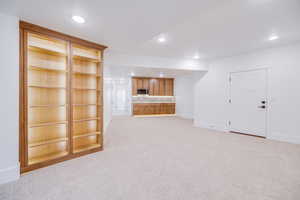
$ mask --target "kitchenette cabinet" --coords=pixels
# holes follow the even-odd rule
[[[174,94],[174,78],[159,78],[137,77],[132,77],[132,111],[133,115],[171,115],[175,114],[175,110],[176,104]]]
[[[132,80],[132,94],[133,96],[137,95],[137,90],[140,89],[145,89],[149,91],[149,95],[152,96],[173,96],[174,94],[174,79],[172,78],[157,78],[139,77],[133,77]]]
[[[136,115],[151,115],[168,114],[175,114],[175,103],[134,103],[133,106],[133,114]]]

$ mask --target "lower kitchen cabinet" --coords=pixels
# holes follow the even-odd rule
[[[163,114],[175,114],[175,103],[134,103],[133,106],[133,115],[153,115],[158,114],[156,115]]]

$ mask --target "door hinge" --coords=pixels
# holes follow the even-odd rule
[[[231,99],[229,99],[229,103],[231,103]]]

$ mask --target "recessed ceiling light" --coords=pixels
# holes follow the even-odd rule
[[[156,40],[160,43],[162,43],[166,42],[166,38],[162,36],[161,36]]]
[[[271,41],[279,39],[279,36],[275,35],[273,35],[269,37],[270,42]]]
[[[200,56],[197,54],[192,58],[196,59],[200,59]]]
[[[72,18],[75,22],[80,23],[80,24],[85,23],[85,19],[83,17],[79,16],[72,16]]]

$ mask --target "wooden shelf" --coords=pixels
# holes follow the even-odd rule
[[[64,141],[66,141],[69,139],[67,138],[57,138],[59,139],[54,139],[41,142],[37,142],[29,144],[28,147],[30,148],[38,146],[45,145],[49,144],[56,143]]]
[[[91,136],[94,135],[99,135],[102,133],[98,132],[90,132],[92,133],[87,133],[76,135],[73,136],[74,139],[85,137]]]
[[[52,126],[60,124],[66,124],[69,122],[65,121],[60,121],[58,122],[54,122],[40,123],[33,123],[29,124],[29,128],[39,127],[46,126]]]
[[[82,75],[91,76],[100,77],[100,75],[93,73],[89,73],[83,72],[73,71],[73,74],[78,75]]]
[[[92,90],[101,91],[99,89],[95,88],[72,88],[75,90]]]
[[[30,45],[28,47],[29,51],[30,50],[45,54],[57,56],[61,56],[65,57],[67,56],[65,52],[61,52],[53,49],[49,49],[47,48],[41,47]]]
[[[27,86],[29,87],[36,88],[51,89],[66,89],[66,87],[52,86],[46,86],[32,85]]]
[[[99,63],[100,61],[100,60],[95,58],[79,55],[73,55],[73,59],[75,59],[85,61]]]
[[[31,105],[28,107],[33,108],[47,108],[60,107],[64,107],[68,105],[66,104],[51,104],[53,105],[50,104],[48,105]]]
[[[101,104],[73,104],[73,106],[79,106],[77,107],[84,106],[101,106]]]
[[[75,149],[74,148],[74,153],[77,153],[93,149],[98,148],[102,147],[101,146],[100,144],[90,144],[92,145],[87,145],[81,146]]]
[[[44,155],[46,156],[42,156],[34,158],[29,159],[29,165],[30,165],[43,162],[46,161],[52,160],[58,158],[68,155],[68,152],[64,151],[62,152],[55,153]]]
[[[96,120],[100,120],[100,118],[98,117],[93,117],[95,118],[90,118],[75,120],[72,121],[75,122],[80,122],[89,121]]]
[[[56,72],[59,73],[67,73],[67,70],[59,69],[53,69],[44,67],[34,66],[29,66],[28,68],[29,70],[42,71]]]

